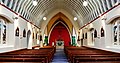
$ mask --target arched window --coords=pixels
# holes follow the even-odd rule
[[[79,31],[78,33],[78,37],[77,41],[80,41],[80,35],[79,37],[80,33]]]
[[[19,37],[19,28],[17,26],[15,33],[16,31],[15,36],[17,36]]]
[[[84,32],[82,36],[83,36],[83,40],[84,38]]]
[[[26,37],[26,30],[24,28],[23,33],[23,37]]]
[[[101,28],[101,37],[104,37],[104,30],[105,29]]]
[[[92,37],[92,44],[94,40],[93,33],[91,33]]]
[[[37,38],[37,32],[36,34],[36,40]]]
[[[40,35],[40,41],[42,41],[42,35]]]
[[[33,40],[34,38],[34,32],[33,34]]]
[[[87,31],[85,34],[85,39],[87,39]]]
[[[113,22],[112,25],[113,23],[113,35],[114,45],[120,45],[120,18],[116,18]]]
[[[0,19],[0,44],[6,44],[6,21],[5,21],[2,19]]]
[[[117,26],[114,26],[114,42],[117,42]]]
[[[94,30],[94,38],[97,38],[97,30]]]
[[[77,41],[80,41],[80,37],[79,35]]]

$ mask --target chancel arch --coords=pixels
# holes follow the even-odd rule
[[[47,32],[48,30],[47,34],[49,34],[52,27],[55,22],[60,19],[60,20],[64,21],[64,24],[65,22],[70,30],[70,33],[72,33],[72,28],[73,26],[71,22],[68,18],[69,17],[66,17],[63,13],[59,12],[59,13],[52,17],[47,26]]]
[[[49,45],[52,45],[52,42],[56,42],[58,39],[58,41],[60,40],[63,41],[61,40],[65,39],[65,41],[66,44],[63,45],[67,46],[71,44],[68,42],[71,42],[71,38],[73,25],[72,24],[68,18],[63,14],[60,12],[54,16],[49,22],[47,26],[47,30],[48,38]],[[61,39],[59,35],[58,38],[51,40],[51,37],[54,31],[58,29],[56,28],[60,28],[58,27],[62,28],[57,31],[60,31],[56,34],[61,35],[61,33],[65,34],[63,32],[63,31],[68,35],[64,36],[63,35],[61,36],[64,37],[65,38],[62,38]],[[53,44],[56,45],[56,43]],[[67,38],[66,40],[65,37]],[[64,30],[61,30],[62,29]],[[62,32],[61,32],[61,31],[62,31]]]
[[[62,43],[61,46],[63,44],[65,46],[69,46],[71,44],[68,42],[71,42],[71,38],[70,40],[71,35],[69,29],[62,21],[58,21],[52,28],[49,36],[49,45],[52,45],[54,42],[54,45],[59,45],[60,41]]]

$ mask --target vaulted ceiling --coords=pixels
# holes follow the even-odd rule
[[[73,20],[73,17],[77,17],[78,18],[77,23],[80,26],[82,26],[92,20],[99,16],[101,14],[102,14],[111,8],[116,5],[120,2],[120,0],[85,0],[88,2],[88,6],[83,6],[83,1],[86,1],[84,0],[35,0],[38,2],[37,6],[33,6],[32,2],[34,1],[32,0],[0,0],[0,2],[6,6],[11,9],[15,12],[20,14],[22,16],[35,24],[35,25],[40,26],[42,22],[46,22],[42,19],[45,15],[48,19],[52,18],[50,14],[54,12],[56,11],[54,10],[58,10],[59,12],[63,12],[60,10],[63,10],[67,12],[67,14],[71,15],[72,17],[72,18],[70,17],[69,16],[67,17],[71,19],[72,22]]]

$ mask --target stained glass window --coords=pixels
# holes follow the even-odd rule
[[[14,35],[19,37],[19,28],[17,27],[15,32],[17,33]]]
[[[101,37],[104,37],[104,30],[105,29],[101,28]]]
[[[26,37],[26,30],[24,28],[23,33],[23,37]]]
[[[6,44],[6,22],[4,20],[0,20],[0,44]]]
[[[94,38],[97,38],[97,30],[95,30],[94,33]]]

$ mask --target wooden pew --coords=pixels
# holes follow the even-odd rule
[[[43,62],[48,63],[49,63],[48,58],[48,56],[46,55],[0,55],[0,59],[3,58],[22,58],[23,60],[27,58],[38,58],[44,61],[41,62],[45,61]],[[37,62],[35,60],[32,61]],[[22,61],[22,60],[21,59],[21,61]],[[30,59],[30,61],[31,61],[31,60]],[[25,62],[25,61],[24,60],[24,62]]]
[[[115,53],[101,50],[91,48],[83,47],[78,48],[80,47],[65,47],[64,52],[65,50],[66,56],[67,56],[70,63],[82,62],[83,60],[85,62],[89,60],[90,61],[120,61],[120,54]]]
[[[87,62],[75,62],[78,63],[120,63],[120,61],[100,61],[92,62],[94,61],[90,62],[91,61]]]
[[[42,62],[0,62],[1,63],[44,63]]]
[[[46,63],[44,61],[46,60],[43,58],[0,58],[0,62],[39,62]]]
[[[9,52],[0,54],[0,62],[6,62],[4,61],[13,62],[38,62],[47,63],[51,62],[53,56],[55,51],[55,48],[53,47],[48,47],[46,48],[42,48],[38,50],[39,49],[35,50],[37,49],[25,49],[17,51]],[[20,58],[20,59],[19,60],[19,58]],[[33,60],[32,61],[32,59],[33,59]]]

